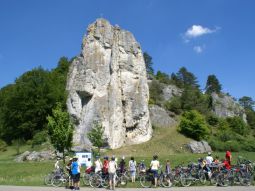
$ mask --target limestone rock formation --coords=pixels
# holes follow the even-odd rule
[[[172,99],[172,98],[176,96],[179,97],[182,95],[183,90],[182,90],[176,86],[174,85],[166,85],[163,90],[163,96],[164,100],[168,101]]]
[[[100,121],[104,129],[104,133],[105,143],[111,148],[117,148],[127,144],[136,144],[147,141],[151,138],[152,134],[148,105],[149,93],[147,82],[146,71],[141,47],[130,32],[121,29],[117,26],[112,26],[106,19],[98,19],[93,24],[89,25],[86,35],[83,40],[81,55],[74,60],[69,69],[67,85],[68,95],[67,106],[69,112],[75,121],[75,129],[73,138],[75,151],[90,147],[90,143],[86,136],[87,132],[91,130],[94,121]]]
[[[188,144],[187,145],[188,149],[193,153],[204,153],[211,152],[212,150],[209,144],[207,143],[209,142],[203,141],[192,141]]]
[[[219,95],[215,93],[212,93],[211,96],[212,96],[212,100],[213,112],[219,117],[224,117],[222,118],[229,117],[240,116],[246,123],[246,115],[244,109],[236,102],[234,100],[231,96],[225,95],[226,94]]]
[[[151,105],[149,109],[150,113],[150,117],[152,125],[156,127],[160,127],[164,128],[176,126],[177,124],[176,120],[174,118],[170,117],[166,110],[163,108],[157,105]]]

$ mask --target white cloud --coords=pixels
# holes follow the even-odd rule
[[[198,54],[203,52],[205,48],[205,46],[194,46],[193,49],[197,54],[198,52]]]
[[[190,38],[194,38],[204,35],[208,34],[213,33],[220,29],[219,27],[214,28],[216,29],[211,29],[204,27],[200,25],[193,25],[192,27],[188,28],[184,35],[184,36],[186,39],[186,41],[188,37],[188,39]]]

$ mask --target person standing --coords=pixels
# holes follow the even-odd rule
[[[71,190],[79,190],[80,188],[79,189],[80,181],[80,170],[81,166],[78,162],[78,158],[79,157],[75,156],[73,158],[72,166],[71,164],[72,178],[74,186],[75,187]]]
[[[131,157],[131,160],[129,162],[129,169],[131,177],[131,182],[135,182],[136,172],[136,160],[135,162],[134,157]]]
[[[171,173],[171,169],[170,162],[168,159],[166,162],[165,170],[166,174],[170,174]]]
[[[231,165],[232,157],[231,152],[230,151],[226,151],[226,153],[225,157],[229,164],[230,165]]]
[[[122,175],[125,171],[125,165],[126,165],[125,161],[125,157],[123,156],[119,164],[120,169],[120,173],[122,173]]]
[[[211,152],[208,152],[208,154],[205,159],[206,160],[206,164],[210,166],[213,161],[213,157],[211,156]]]
[[[102,169],[102,162],[100,161],[100,157],[98,156],[96,156],[95,165],[95,173],[97,173],[101,171]]]
[[[154,178],[155,188],[157,185],[158,171],[158,170],[160,166],[160,164],[158,160],[158,157],[159,156],[155,155],[153,157],[153,161],[152,159],[150,166],[152,174],[153,173]]]
[[[71,168],[73,160],[74,159],[70,158],[68,164],[66,166],[66,170],[68,171],[70,179],[69,180],[69,188],[72,189],[73,189],[72,173],[72,172]]]
[[[116,163],[115,158],[113,155],[111,159],[109,162],[108,170],[109,176],[109,183],[110,189],[114,190],[115,188],[115,179],[117,167],[117,161]]]

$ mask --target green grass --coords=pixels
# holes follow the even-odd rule
[[[111,150],[106,151],[103,155],[107,155],[109,156],[114,155],[119,158],[124,155],[126,158],[126,162],[128,162],[130,156],[134,156],[136,161],[145,160],[146,163],[149,164],[154,154],[157,154],[162,165],[164,165],[165,161],[169,159],[172,167],[182,163],[186,164],[191,161],[196,162],[198,158],[207,156],[204,154],[191,154],[182,146],[192,140],[180,134],[176,131],[176,127],[171,129],[156,129],[151,140],[145,143],[137,145],[127,146],[123,147],[119,149]],[[33,162],[27,162],[17,163],[13,161],[16,156],[16,152],[15,147],[9,146],[5,152],[0,152],[0,185],[18,185],[41,186],[45,183],[43,183],[44,176],[53,170],[55,161]],[[232,153],[234,164],[236,161],[238,156],[240,155],[255,162],[255,152],[240,152],[238,153]],[[31,146],[25,145],[20,148],[20,151],[23,152],[27,150],[39,150],[43,148],[43,146],[37,148],[31,149]],[[224,158],[225,154],[224,152],[213,152],[213,156],[219,155],[220,159]],[[129,183],[127,187],[140,187],[137,183],[133,184]]]

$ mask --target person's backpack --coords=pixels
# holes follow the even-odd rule
[[[109,163],[108,172],[111,173],[115,173],[116,171],[116,162],[114,161],[110,161]]]

